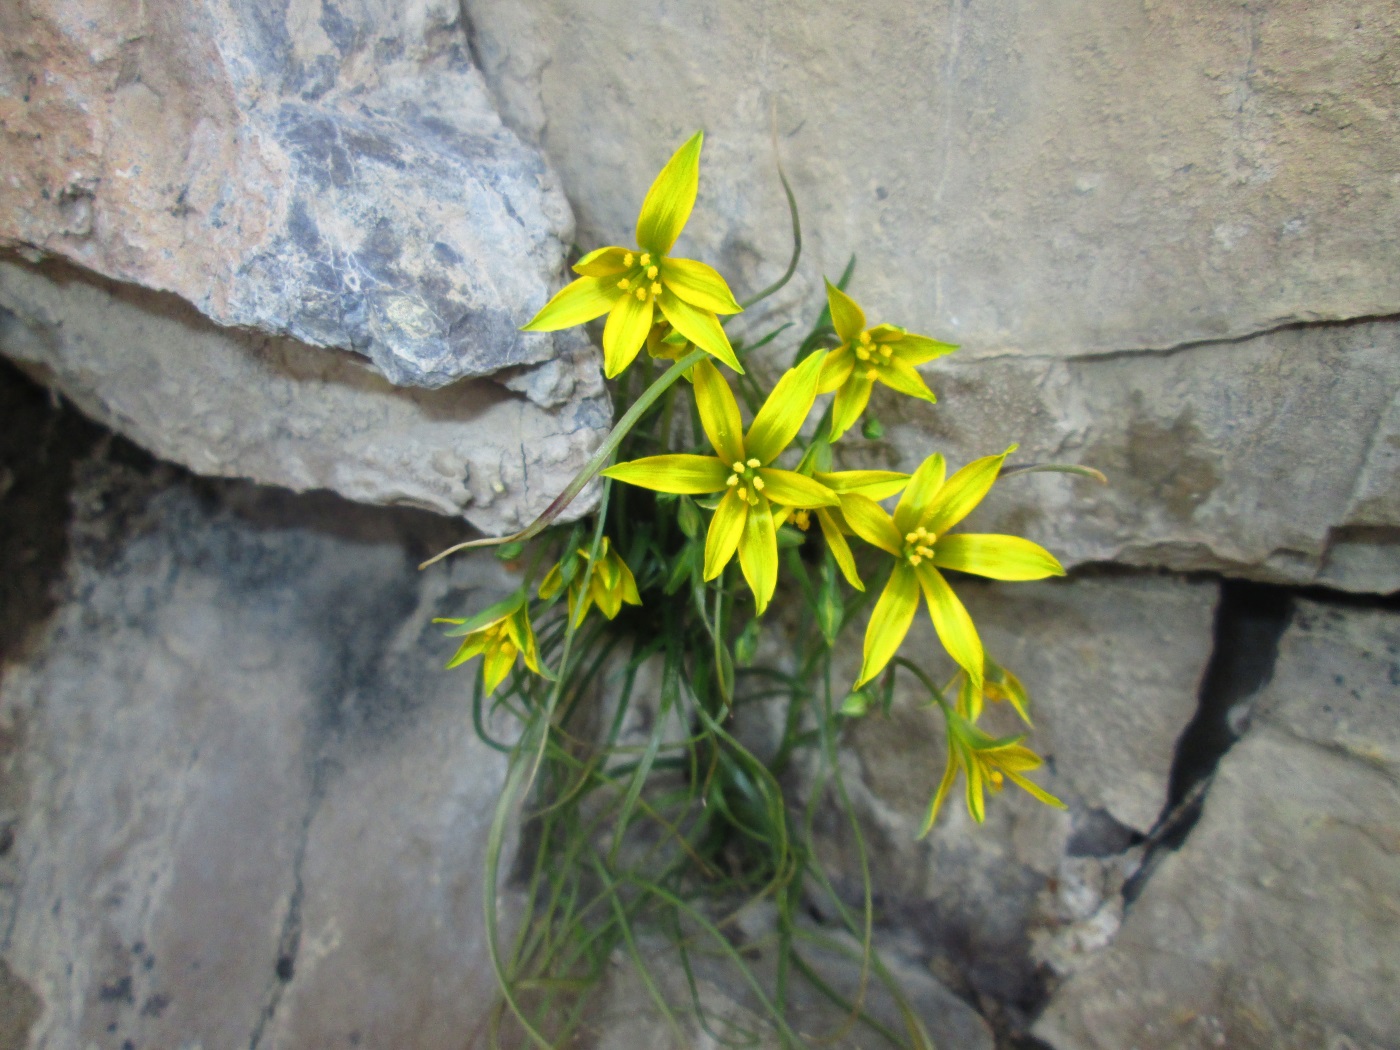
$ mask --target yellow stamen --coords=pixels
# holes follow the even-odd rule
[[[748,490],[739,486],[738,491],[739,497],[747,502],[751,499]]]
[[[627,252],[624,257],[624,266],[629,268],[633,265],[634,259],[633,253]]]
[[[907,534],[905,538],[906,542],[913,544],[917,542],[920,537],[917,533],[913,532]]]
[[[751,458],[747,460],[747,466],[751,468],[757,468],[761,466],[761,461],[756,458]]]
[[[735,461],[732,466],[733,471],[737,474],[742,474],[746,468],[742,461]]]
[[[726,481],[727,486],[732,487],[737,486],[739,479],[737,475],[731,475],[727,482]]]
[[[988,773],[988,779],[996,788],[1000,788],[1004,782],[1003,774],[999,770],[993,769]]]
[[[864,346],[856,347],[856,355],[861,360],[869,360],[870,354],[868,350]]]
[[[659,272],[659,268],[654,265],[647,267],[646,275],[648,279],[655,279]]]
[[[916,548],[916,553],[925,558],[932,558],[934,553],[932,549],[922,545],[917,547]]]
[[[652,296],[658,295],[661,291],[661,285],[655,282],[651,284],[650,289]]]
[[[921,563],[922,559],[919,555],[915,554],[908,555],[908,560],[911,566],[917,566]]]
[[[753,486],[756,491],[760,491],[765,487],[765,483],[761,477],[755,477],[753,481]]]
[[[874,367],[867,369],[866,374],[867,378],[873,379],[878,376],[878,370]]]
[[[800,510],[795,515],[794,522],[801,531],[806,532],[810,527],[810,512],[806,510]]]
[[[860,337],[860,341],[867,346],[871,343],[871,336],[869,330],[861,332]]]
[[[640,301],[645,301],[646,297],[646,288],[638,287],[635,292],[636,298]]]
[[[651,258],[649,253],[642,253],[639,260],[640,264],[643,268],[650,266],[651,262]]]
[[[890,358],[892,354],[892,351],[890,347],[886,345],[882,345],[880,348],[880,354],[885,358]]]
[[[617,286],[620,289],[626,291],[630,289],[630,283],[628,279],[624,278],[618,281]]]

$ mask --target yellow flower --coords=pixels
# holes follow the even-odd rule
[[[536,640],[529,618],[524,589],[468,619],[438,618],[433,622],[453,624],[454,628],[446,632],[448,636],[464,636],[458,649],[445,668],[452,669],[479,655],[483,657],[485,693],[492,693],[510,672],[518,656],[523,658],[526,665],[533,672],[547,677],[540,664]]]
[[[870,500],[880,500],[899,493],[909,481],[909,475],[893,471],[863,470],[828,472],[812,470],[808,476],[835,492],[841,504],[851,495],[860,495]],[[853,531],[846,522],[840,505],[796,511],[793,522],[805,533],[810,527],[811,514],[815,514],[824,537],[844,578],[855,590],[864,591],[864,585],[857,572],[852,552],[845,537]],[[785,511],[776,517],[779,525],[783,524]],[[807,475],[807,470],[799,463],[798,471]]]
[[[600,545],[599,557],[592,574],[588,591],[584,592],[583,586],[586,573],[583,567],[578,568],[568,586],[568,607],[575,626],[580,625],[595,602],[609,620],[615,619],[623,604],[642,605],[632,572],[623,559],[610,548],[610,538],[604,537]],[[539,587],[539,598],[546,600],[554,597],[564,585],[562,560],[551,568]],[[576,554],[587,561],[589,550],[579,547]]]
[[[741,570],[755,596],[757,612],[762,615],[776,588],[778,558],[774,510],[836,506],[839,498],[831,489],[799,473],[770,466],[797,435],[815,400],[817,378],[824,355],[818,352],[783,375],[744,433],[738,405],[727,383],[713,365],[703,360],[693,368],[695,398],[702,424],[716,456],[678,454],[655,456],[616,465],[602,472],[608,477],[651,490],[688,495],[724,492],[709,526],[705,550],[704,579],[715,579],[738,551]]]
[[[615,377],[631,363],[649,336],[657,310],[677,332],[738,372],[743,372],[716,314],[734,314],[741,311],[722,275],[701,262],[667,256],[689,218],[698,189],[698,164],[704,134],[698,132],[674,154],[653,183],[641,207],[636,228],[637,248],[607,247],[590,252],[572,267],[581,276],[556,294],[522,330],[555,331],[608,315],[603,337],[606,376]]]
[[[1001,580],[1033,580],[1065,573],[1055,557],[1038,545],[1013,535],[945,534],[971,512],[990,489],[1008,452],[973,461],[945,481],[945,464],[941,453],[928,457],[911,478],[892,517],[875,501],[855,493],[842,498],[842,513],[854,533],[897,558],[889,580],[874,609],[865,636],[863,664],[857,688],[880,673],[898,649],[910,628],[922,589],[931,619],[944,646],[978,692],[984,687],[984,650],[971,618],[938,569],[953,569]]]
[[[856,302],[827,280],[826,287],[831,318],[842,345],[828,356],[819,384],[819,393],[838,392],[832,407],[831,439],[835,440],[854,424],[867,407],[874,381],[878,381],[904,394],[930,402],[937,400],[915,367],[955,350],[957,346],[910,333],[894,325],[883,324],[867,329],[864,313]]]
[[[935,822],[947,793],[961,768],[966,778],[966,802],[969,813],[978,824],[985,820],[985,788],[989,786],[994,793],[999,792],[1007,778],[1043,803],[1062,809],[1067,808],[1063,802],[1021,775],[1040,767],[1044,760],[1022,744],[1022,736],[994,739],[959,713],[945,708],[947,723],[948,757],[944,775],[929,808],[919,838],[927,835]]]
[[[1030,697],[1017,676],[997,663],[990,655],[984,654],[984,678],[982,692],[974,692],[966,687],[967,680],[965,675],[959,675],[959,712],[974,723],[980,718],[984,699],[996,702],[1009,702],[1026,725],[1033,726],[1029,715]]]

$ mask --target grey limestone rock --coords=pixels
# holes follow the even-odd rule
[[[1400,978],[1400,836],[1400,749],[1394,700],[1400,675],[1400,619],[1392,609],[1352,609],[1299,601],[1295,620],[1284,634],[1272,680],[1255,702],[1252,728],[1218,765],[1200,821],[1180,850],[1162,862],[1127,915],[1117,940],[1056,992],[1035,1032],[1058,1050],[1199,1047],[1281,1048],[1352,1047],[1378,1050],[1400,1043],[1400,1015],[1391,992]]]

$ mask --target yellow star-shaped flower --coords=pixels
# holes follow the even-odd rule
[[[489,695],[509,674],[518,657],[523,659],[527,667],[536,674],[546,675],[540,664],[536,640],[529,618],[525,592],[521,590],[468,619],[438,618],[433,622],[453,624],[454,628],[446,632],[448,636],[464,636],[458,650],[445,666],[452,669],[479,655],[483,657],[484,690]]]

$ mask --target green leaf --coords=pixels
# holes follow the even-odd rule
[[[863,717],[873,704],[866,690],[858,690],[849,694],[842,702],[837,713],[848,718],[856,718]]]
[[[779,550],[793,549],[801,547],[805,543],[806,535],[802,531],[790,525],[783,525],[777,529],[776,536]]]
[[[845,607],[836,577],[833,559],[827,558],[823,563],[815,607],[815,612],[818,626],[829,648],[833,647],[845,619]]]
[[[689,539],[693,540],[698,536],[703,524],[703,520],[694,500],[687,496],[680,496],[677,503],[677,522],[683,534]]]
[[[747,666],[752,662],[756,654],[761,631],[761,621],[756,617],[749,621],[734,643],[734,659],[739,666]]]
[[[524,542],[512,542],[497,547],[495,551],[495,555],[500,561],[507,562],[513,561],[520,557],[524,550]]]
[[[526,602],[527,596],[525,589],[521,587],[503,599],[487,607],[469,618],[460,621],[452,628],[443,633],[448,637],[461,637],[481,629],[504,619]]]

